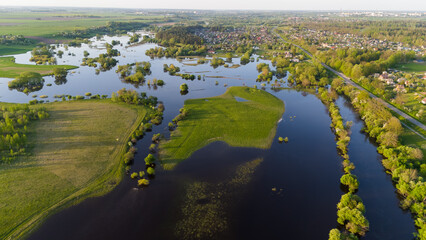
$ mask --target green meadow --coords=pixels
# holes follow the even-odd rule
[[[171,169],[179,162],[187,158],[194,152],[212,142],[217,141],[223,141],[232,146],[243,147],[269,148],[275,135],[277,123],[284,112],[284,103],[279,99],[263,90],[246,87],[231,87],[222,95],[210,98],[190,99],[185,101],[184,108],[188,110],[188,113],[184,120],[180,121],[176,130],[171,133],[170,140],[160,143],[160,160],[166,169]],[[235,97],[243,98],[248,101],[237,101]]]
[[[39,73],[43,75],[51,75],[54,68],[59,68],[57,67],[65,68],[69,70],[70,69],[78,68],[78,67],[70,65],[37,65],[23,64],[19,64],[15,63],[15,58],[13,57],[0,57],[0,77],[13,78],[14,78],[20,75],[20,73],[29,71],[31,72],[35,72]]]
[[[29,12],[17,14],[18,13],[2,13],[0,17],[0,34],[6,34],[30,36],[51,37],[57,33],[65,31],[81,30],[93,27],[105,26],[109,21],[124,22],[134,21],[137,22],[159,22],[164,21],[164,15],[143,15],[129,14],[124,12],[120,13],[80,11],[82,12],[74,11],[67,12],[63,11],[64,12],[39,13]]]
[[[421,63],[410,62],[410,63],[399,65],[398,65],[397,69],[408,72],[426,72],[426,64],[425,62]]]
[[[83,100],[51,103],[43,104],[50,116],[46,119],[33,122],[29,126],[28,140],[30,156],[20,156],[10,164],[0,164],[0,229],[0,239],[15,239],[23,237],[42,222],[48,216],[64,207],[80,202],[88,197],[101,195],[113,189],[120,181],[124,172],[121,157],[125,152],[128,139],[131,134],[140,124],[144,119],[148,111],[145,107],[113,103],[109,100]],[[1,106],[8,103],[0,103]]]

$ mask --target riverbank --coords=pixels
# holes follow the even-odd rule
[[[66,207],[77,203],[89,197],[102,195],[112,190],[120,181],[123,175],[123,163],[120,158],[125,152],[128,140],[132,133],[144,119],[149,110],[144,107],[113,103],[109,100],[84,100],[43,104],[50,116],[48,119],[41,120],[29,125],[28,142],[30,149],[31,155],[20,157],[10,164],[0,165],[0,181],[2,188],[0,188],[0,200],[1,204],[0,213],[0,239],[15,239],[25,236],[52,214]]]

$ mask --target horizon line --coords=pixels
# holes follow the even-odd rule
[[[287,12],[291,11],[302,12],[339,12],[348,11],[353,12],[357,11],[364,12],[411,12],[422,13],[426,14],[426,10],[402,10],[400,9],[396,10],[386,9],[388,10],[380,9],[240,9],[232,8],[226,9],[216,8],[218,9],[213,8],[207,9],[209,8],[141,8],[137,7],[133,8],[129,7],[104,7],[82,6],[56,6],[52,5],[50,6],[28,5],[23,6],[17,5],[0,5],[0,8],[29,8],[33,7],[40,8],[68,8],[91,9],[109,9],[132,10],[152,10],[185,11],[247,11],[260,12],[267,11],[278,12],[282,11]]]

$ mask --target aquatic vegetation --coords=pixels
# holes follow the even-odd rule
[[[229,203],[235,201],[240,198],[241,187],[249,183],[255,170],[264,159],[254,159],[238,166],[231,179],[226,179],[217,184],[213,184],[206,182],[195,182],[186,186],[186,193],[181,212],[181,217],[176,225],[175,234],[179,239],[208,239],[221,234],[229,228],[229,218],[227,214],[227,210]]]

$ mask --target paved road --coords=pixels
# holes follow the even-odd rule
[[[392,105],[386,102],[380,98],[373,94],[367,91],[368,92],[370,96],[370,97],[378,99],[381,103],[393,111],[400,115],[413,124],[421,128],[426,131],[426,129],[425,125],[398,109]],[[366,90],[346,76],[342,73],[337,71],[325,64],[325,63],[321,62],[322,66],[323,66],[337,75],[343,79],[346,83],[351,85],[359,89],[360,90],[366,91]],[[285,42],[293,45],[297,47],[307,54],[308,56],[313,57],[313,55],[300,46],[285,40],[278,34],[277,35],[281,40]],[[401,122],[404,126],[408,128],[418,135],[424,139],[426,139],[423,135],[407,125],[403,122]]]

